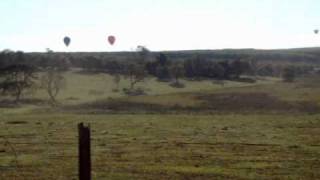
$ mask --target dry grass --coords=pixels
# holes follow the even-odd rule
[[[6,137],[17,151],[18,168],[16,167],[14,153],[1,142],[0,151],[0,179],[72,179],[77,177],[77,122],[90,123],[92,132],[93,167],[93,179],[316,179],[320,178],[319,167],[320,169],[319,157],[320,143],[319,139],[320,119],[319,115],[235,115],[105,115],[92,115],[44,114],[26,114],[21,114],[1,116],[2,128],[0,132],[1,141]],[[7,122],[24,120],[28,124],[13,124]]]
[[[68,180],[77,178],[77,123],[82,122],[91,124],[92,135],[93,179],[231,179],[320,179],[320,139],[320,113],[309,114],[307,110],[301,110],[305,105],[298,105],[298,102],[306,102],[315,105],[320,101],[320,88],[281,83],[274,80],[264,81],[255,85],[229,82],[225,87],[215,85],[207,81],[186,83],[188,88],[181,90],[172,89],[166,84],[159,84],[152,80],[144,87],[150,89],[148,96],[126,97],[116,92],[111,92],[113,87],[101,84],[102,76],[98,75],[86,75],[73,73],[68,75],[70,83],[59,99],[65,106],[48,109],[46,105],[31,102],[22,104],[14,108],[8,107],[0,108],[0,179]],[[70,108],[78,107],[81,114],[70,112]],[[167,115],[163,110],[169,109],[180,110]],[[39,99],[45,99],[45,95],[40,93],[33,95]],[[119,114],[108,114],[110,108]],[[296,109],[300,110],[292,115],[291,111]],[[197,110],[198,114],[193,114],[191,110]],[[104,114],[96,114],[100,109]],[[202,109],[210,110],[209,114]],[[114,98],[108,100],[110,96]],[[152,110],[152,114],[147,114]]]

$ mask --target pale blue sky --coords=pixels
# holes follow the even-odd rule
[[[320,28],[320,0],[0,0],[0,50],[8,48],[13,50],[34,51],[43,51],[47,48],[57,51],[109,51],[130,50],[139,45],[144,45],[153,50],[207,49],[238,48],[261,48],[266,49],[320,46],[320,36],[313,33],[314,29]],[[107,35],[115,35],[118,39],[113,47],[107,43]],[[62,42],[64,35],[70,36],[72,40],[70,47],[66,48]]]

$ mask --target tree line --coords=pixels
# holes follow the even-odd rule
[[[0,52],[0,90],[2,95],[11,95],[15,97],[15,101],[19,101],[22,93],[27,89],[36,86],[36,82],[40,82],[39,88],[45,89],[52,103],[56,104],[56,98],[59,93],[66,83],[63,73],[71,68],[78,68],[85,72],[98,73],[96,72],[111,74],[114,78],[114,82],[117,86],[113,89],[119,92],[119,83],[123,77],[129,80],[130,84],[128,88],[122,90],[128,94],[138,94],[142,91],[135,88],[138,83],[143,81],[147,77],[151,76],[156,78],[160,81],[169,82],[172,87],[184,87],[184,84],[180,81],[182,78],[192,80],[210,79],[215,80],[229,80],[254,82],[254,78],[243,78],[243,74],[248,77],[261,76],[282,76],[285,81],[291,82],[297,77],[312,72],[315,66],[309,65],[294,65],[285,63],[281,65],[277,64],[261,62],[253,58],[240,58],[236,55],[233,59],[225,60],[213,60],[202,54],[192,54],[184,59],[176,59],[172,58],[172,54],[168,54],[163,52],[157,53],[151,52],[145,47],[139,46],[136,51],[124,53],[126,58],[117,59],[124,54],[118,54],[118,56],[101,56],[87,55],[79,53],[74,54],[60,53],[56,53],[48,49],[46,53],[25,53],[21,51],[15,52],[7,50]]]

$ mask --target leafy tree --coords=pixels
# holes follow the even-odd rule
[[[175,84],[180,84],[179,80],[182,76],[183,78],[184,72],[183,66],[179,63],[174,63],[170,68],[170,73],[173,78],[174,76],[175,82]]]
[[[167,58],[167,56],[163,53],[159,53],[158,57],[157,55],[155,61],[152,61],[146,62],[146,70],[147,70],[149,74],[156,76],[159,79],[157,80],[166,81],[170,79],[170,75],[169,68],[170,63]]]
[[[296,71],[295,67],[291,66],[286,67],[283,71],[283,75],[282,76],[284,81],[287,82],[293,82],[295,80],[296,76]]]
[[[27,65],[22,64],[18,64],[16,65],[11,65],[2,69],[0,72],[0,79],[2,80],[0,83],[0,90],[1,88],[3,94],[9,94],[15,97],[15,102],[19,102],[22,94],[26,89],[31,88],[34,84],[35,86],[35,79],[37,79],[35,72],[35,68]]]
[[[89,56],[85,58],[85,63],[83,65],[83,69],[84,69],[89,72],[96,72],[102,69],[103,65],[102,67],[102,63],[101,59],[98,58],[93,56]]]
[[[148,73],[149,74],[155,76],[157,76],[157,72],[158,62],[157,61],[153,61],[151,62],[147,62],[146,65],[146,69]]]
[[[230,64],[226,61],[222,61],[218,63],[224,70],[223,80],[224,79],[229,79],[232,77],[230,77],[232,73]]]
[[[245,73],[250,71],[250,66],[248,62],[244,61],[236,60],[237,61],[232,61],[230,65],[230,76],[235,79],[238,79],[240,76],[241,75]]]
[[[211,68],[210,70],[212,63],[213,65],[213,61],[208,60],[204,58],[201,56],[198,55],[190,59],[188,59],[184,61],[184,65],[185,73],[186,77],[191,78],[199,78],[204,77],[208,78],[211,77],[212,73]]]
[[[257,74],[261,76],[274,76],[275,72],[274,73],[274,68],[270,65],[265,65],[263,66],[258,68],[257,70]]]
[[[159,81],[169,81],[170,79],[170,75],[169,68],[166,66],[157,66],[156,74],[156,78],[157,77]]]
[[[184,61],[184,68],[186,77],[191,78],[195,77],[196,76],[196,72],[194,67],[193,65],[193,61],[192,59],[188,59]]]
[[[170,64],[169,63],[167,56],[163,53],[160,53],[158,57],[157,58],[158,65],[162,66],[166,66]]]
[[[0,52],[0,69],[2,69],[6,66],[5,61],[6,61],[6,57],[4,53],[2,52]]]
[[[259,64],[258,63],[256,59],[252,58],[250,58],[249,60],[248,58],[248,63],[250,67],[248,73],[250,75],[256,76],[258,73]]]
[[[108,61],[104,63],[104,68],[106,72],[112,75],[120,74],[123,70],[123,67],[118,61],[114,60],[110,60],[112,61]]]
[[[223,79],[225,75],[225,70],[220,64],[216,63],[215,63],[212,68],[212,70],[214,74],[214,78],[221,79]]]

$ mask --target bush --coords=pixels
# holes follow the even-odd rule
[[[123,92],[127,95],[129,96],[133,96],[146,95],[145,91],[141,88],[133,89],[123,88]]]
[[[174,82],[169,84],[171,87],[178,88],[185,88],[185,84],[178,82]]]
[[[233,79],[236,81],[246,83],[256,83],[256,80],[251,78],[247,78],[241,77],[242,78]]]
[[[112,92],[119,92],[119,89],[114,88],[113,90],[112,88]]]

